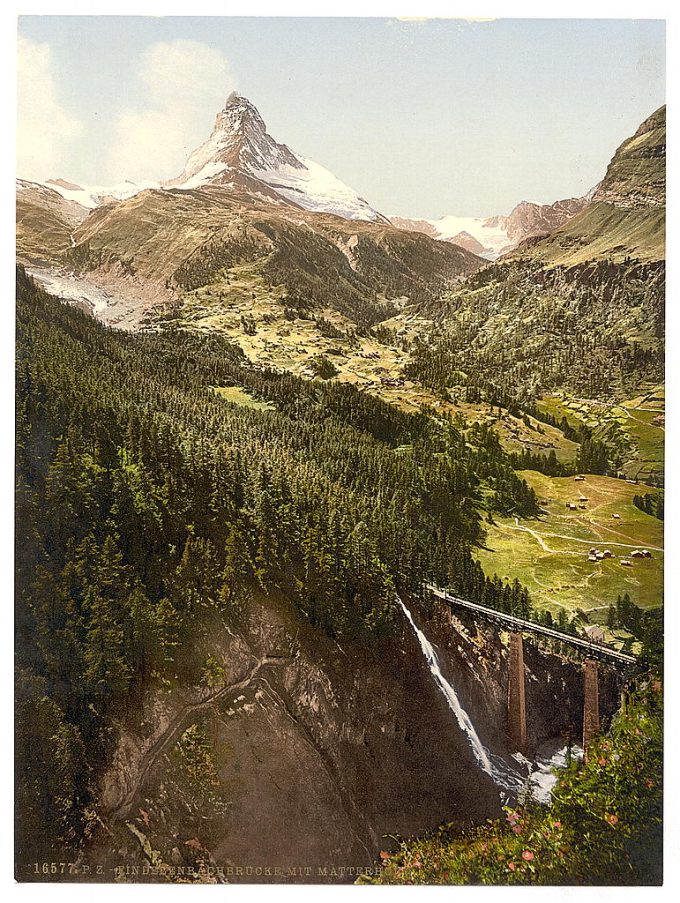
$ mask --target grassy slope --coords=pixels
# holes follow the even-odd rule
[[[534,603],[555,613],[562,607],[572,611],[579,608],[587,611],[593,621],[606,622],[607,606],[616,600],[617,595],[628,592],[634,602],[645,608],[658,607],[662,602],[663,564],[663,550],[663,522],[640,511],[632,503],[633,496],[640,493],[640,487],[608,477],[588,475],[584,482],[574,482],[573,478],[553,478],[531,471],[526,471],[521,474],[535,490],[546,513],[538,519],[530,521],[500,520],[489,528],[486,549],[479,551],[478,557],[486,572],[512,578],[517,577],[530,589]],[[628,557],[635,548],[652,549],[653,559],[632,559],[633,567],[621,566],[621,558]],[[611,550],[615,558],[594,562],[587,560],[590,547]],[[581,495],[587,497],[586,510],[568,511],[565,504],[577,502]]]
[[[275,410],[274,406],[266,402],[257,399],[239,386],[223,386],[221,387],[215,387],[214,391],[225,400],[237,405],[257,410]]]
[[[625,400],[620,405],[573,397],[566,392],[545,397],[537,403],[541,409],[559,418],[565,416],[570,424],[576,427],[584,423],[595,431],[596,438],[606,431],[611,434],[613,426],[621,437],[621,450],[623,454],[622,470],[627,478],[643,480],[649,476],[662,474],[664,467],[664,434],[665,398],[664,385],[643,387],[637,397]]]
[[[73,227],[54,211],[31,203],[25,203],[20,194],[17,200],[16,229],[17,260],[26,263],[37,263],[41,264],[58,262],[70,246],[70,237]]]
[[[550,266],[572,266],[596,259],[607,258],[616,262],[621,262],[630,257],[642,261],[657,261],[665,258],[665,208],[622,209],[601,201],[592,205],[571,219],[548,237],[534,244],[526,251],[517,252],[515,256],[528,256]]]

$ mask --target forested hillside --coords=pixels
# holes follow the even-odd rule
[[[624,397],[645,381],[663,381],[663,359],[665,264],[630,263],[621,265],[598,261],[570,269],[558,268],[547,270],[524,261],[497,264],[468,279],[464,287],[444,301],[421,308],[435,323],[434,336],[414,345],[408,374],[442,390],[454,383],[459,370],[469,374],[472,384],[492,384],[501,392],[525,403],[543,392],[565,387],[591,398]]]
[[[29,852],[39,830],[61,848],[80,835],[94,776],[104,767],[115,739],[115,719],[124,718],[148,684],[171,677],[189,685],[200,682],[202,632],[214,618],[235,625],[254,593],[283,592],[310,623],[328,635],[363,644],[390,629],[395,617],[395,591],[420,596],[425,579],[448,585],[483,602],[527,614],[530,603],[525,589],[485,577],[470,550],[483,540],[485,513],[536,513],[536,496],[513,471],[492,430],[475,429],[464,436],[449,421],[404,413],[352,387],[305,380],[252,368],[237,348],[218,335],[198,337],[187,333],[127,334],[111,330],[45,294],[20,269],[18,273],[17,446],[17,576],[19,797],[22,810],[20,849]],[[233,385],[266,403],[258,409],[227,402],[214,389]]]

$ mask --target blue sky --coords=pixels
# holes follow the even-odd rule
[[[124,177],[158,179],[178,174],[189,151],[208,136],[218,109],[232,88],[241,91],[258,107],[273,137],[332,170],[377,208],[387,213],[435,218],[447,214],[483,216],[507,212],[521,199],[547,202],[584,193],[600,179],[618,144],[664,101],[664,24],[655,20],[501,20],[471,23],[453,20],[414,22],[380,19],[64,17],[21,17],[18,174],[35,178],[61,177],[86,184],[104,184]]]

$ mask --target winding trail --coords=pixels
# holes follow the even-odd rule
[[[143,754],[135,779],[130,787],[128,787],[121,801],[108,815],[112,823],[126,817],[136,797],[159,758],[176,739],[190,719],[196,712],[213,705],[228,694],[244,689],[253,681],[264,666],[281,663],[281,657],[265,656],[259,659],[244,678],[234,683],[223,687],[199,701],[185,705],[173,719],[167,727]]]
[[[557,554],[581,554],[567,550],[555,550],[548,547],[543,540],[544,537],[551,538],[557,538],[572,542],[576,542],[593,546],[594,542],[603,542],[603,540],[595,538],[585,539],[554,533],[540,533],[520,524],[518,518],[515,517],[515,526],[508,524],[506,527],[528,533],[537,539],[545,551]],[[665,549],[649,545],[644,545],[639,543],[635,544],[606,540],[607,545],[634,549],[638,549],[642,547],[655,551],[663,553]]]
[[[655,429],[659,429],[663,432],[665,432],[665,426],[661,424],[657,424],[635,416],[630,408],[624,407],[622,407],[628,417],[643,426]],[[665,410],[635,408],[632,410],[649,411],[660,414],[665,414]]]
[[[539,544],[545,552],[553,554],[571,554],[581,556],[580,552],[568,550],[557,550],[549,547],[543,537],[553,535],[555,534],[541,534],[530,528],[520,524],[518,518],[515,516],[515,526],[507,525],[510,529],[514,529],[529,533]]]

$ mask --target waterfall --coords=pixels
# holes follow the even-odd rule
[[[491,754],[482,743],[468,714],[462,706],[454,689],[442,674],[435,650],[423,632],[416,624],[411,613],[401,598],[396,596],[398,602],[415,633],[435,684],[446,699],[449,707],[455,716],[460,729],[465,733],[479,767],[490,776],[497,785],[508,790],[518,790],[524,785],[524,778],[517,772],[512,769],[500,758]]]

